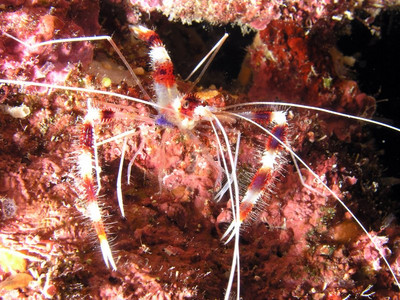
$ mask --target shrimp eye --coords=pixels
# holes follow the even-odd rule
[[[184,109],[188,109],[190,104],[189,101],[185,101],[182,106]]]

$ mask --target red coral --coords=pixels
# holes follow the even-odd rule
[[[271,22],[265,30],[261,31],[250,49],[250,62],[253,72],[253,82],[248,95],[253,100],[268,100],[273,101],[277,99],[287,102],[301,103],[308,105],[327,108],[341,112],[369,117],[374,112],[375,101],[372,97],[360,92],[358,86],[354,81],[341,78],[335,71],[335,58],[330,53],[330,49],[335,49],[335,40],[334,33],[330,31],[325,23],[315,26],[314,31],[306,35],[303,29],[296,22],[284,22],[279,20]],[[348,124],[344,122],[342,126],[329,124],[328,127],[332,125],[331,132],[335,132],[340,139],[349,139]]]

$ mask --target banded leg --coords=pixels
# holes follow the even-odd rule
[[[261,158],[261,166],[254,175],[242,200],[239,209],[240,213],[231,224],[225,233],[222,238],[223,239],[229,235],[225,243],[227,243],[238,233],[234,231],[235,226],[234,222],[239,222],[239,225],[248,221],[251,217],[253,210],[264,193],[273,189],[274,179],[273,175],[282,168],[282,163],[284,151],[285,150],[277,140],[278,138],[283,144],[288,144],[288,127],[286,119],[286,113],[282,111],[272,111],[270,112],[246,112],[241,114],[251,119],[257,119],[272,125],[271,133],[272,135],[267,136],[265,144],[265,149]]]
[[[150,49],[149,53],[151,60],[151,65],[153,72],[154,86],[154,90],[156,94],[158,103],[157,104],[165,108],[171,106],[173,101],[179,97],[179,91],[178,91],[172,62],[165,48],[165,47],[157,33],[143,26],[131,26],[131,29],[137,38],[147,43]]]
[[[88,100],[88,110],[85,116],[82,124],[80,142],[80,147],[77,165],[82,182],[82,193],[81,197],[86,201],[84,215],[90,219],[92,223],[99,240],[103,258],[107,267],[111,267],[114,271],[117,269],[107,237],[107,231],[102,217],[103,213],[99,204],[99,199],[98,195],[100,187],[100,182],[98,178],[97,186],[93,170],[95,167],[97,175],[100,172],[97,155],[96,137],[94,129],[96,124],[109,121],[115,117],[115,113],[111,110],[102,110],[91,107],[90,100]]]

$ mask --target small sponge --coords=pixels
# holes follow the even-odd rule
[[[5,198],[1,197],[0,199],[1,205],[1,219],[9,219],[15,216],[17,210],[17,206],[14,200],[10,198]]]

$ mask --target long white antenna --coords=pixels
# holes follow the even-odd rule
[[[194,82],[192,84],[188,92],[189,93],[196,85],[201,79],[209,66],[222,46],[226,39],[228,38],[229,34],[225,33],[223,36],[208,53],[197,65],[187,78],[186,77],[185,81],[188,81],[193,75],[204,63],[207,59],[209,59],[208,60],[201,72]],[[207,58],[211,57],[210,58],[210,59]]]
[[[102,36],[82,37],[68,38],[52,40],[33,44],[27,43],[5,32],[2,33],[2,34],[20,43],[26,47],[31,49],[36,48],[43,46],[62,43],[78,42],[99,41],[103,41],[105,40],[109,42],[129,72],[136,82],[142,92],[147,98],[147,99],[151,99],[147,92],[143,87],[139,79],[136,75],[131,67],[115,43],[110,36]]]
[[[274,106],[295,107],[310,110],[322,112],[343,117],[373,124],[388,128],[395,131],[400,132],[400,129],[396,127],[377,121],[362,117],[350,115],[345,113],[342,113],[322,108],[299,104],[294,103],[280,102],[249,102],[240,104],[230,105],[223,108],[224,112],[226,110],[244,107],[251,106]]]
[[[259,124],[252,120],[239,114],[234,113],[230,112],[226,112],[227,114],[235,116],[244,120],[256,126],[271,136],[280,144],[303,165],[324,188],[339,202],[357,223],[367,236],[372,243],[387,266],[400,291],[400,284],[394,272],[386,258],[380,246],[376,242],[375,240],[366,229],[358,218],[354,214],[344,202],[337,196],[335,192],[330,189],[311,168],[297,155],[294,151],[268,130]]]

